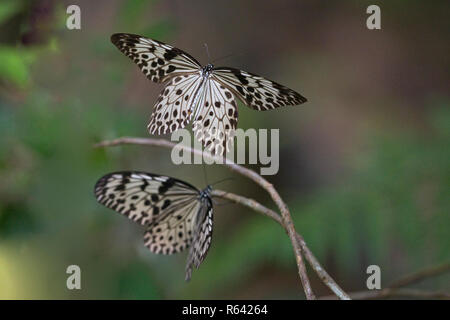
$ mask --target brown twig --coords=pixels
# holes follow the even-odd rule
[[[354,292],[350,293],[351,298],[357,300],[370,300],[383,299],[395,297],[399,297],[419,299],[439,299],[450,300],[450,293],[445,292],[441,291],[428,291],[416,289],[404,288],[397,288],[395,289],[387,288],[382,290],[370,290]],[[325,297],[320,297],[321,300],[335,300],[337,296],[327,296]]]
[[[450,293],[441,291],[426,291],[417,289],[401,288],[444,273],[450,271],[450,263],[446,263],[441,265],[430,267],[405,276],[395,281],[388,287],[381,290],[368,290],[350,293],[351,299],[382,299],[396,296],[399,297],[404,297],[428,299],[450,299]],[[319,298],[325,300],[334,299],[334,296],[328,296]]]
[[[304,290],[307,299],[315,299],[315,296],[311,288],[303,259],[302,253],[304,252],[314,270],[318,273],[322,280],[326,279],[329,282],[323,281],[336,293],[336,288],[340,289],[334,281],[322,268],[309,250],[301,237],[296,232],[294,226],[289,210],[287,206],[271,183],[266,180],[255,172],[230,161],[203,151],[180,145],[174,143],[163,139],[138,138],[130,137],[123,137],[109,141],[104,141],[95,145],[95,147],[101,147],[114,146],[128,144],[147,145],[165,147],[170,149],[176,147],[182,150],[201,156],[206,157],[217,163],[224,163],[227,168],[244,176],[254,181],[267,191],[279,209],[281,214],[281,218],[275,213],[278,219],[273,216],[269,215],[281,224],[285,229],[290,239],[293,246],[297,264],[299,276],[301,280]],[[350,298],[345,293],[338,296],[341,298]],[[246,199],[255,203],[248,202],[246,203],[256,205],[254,200]],[[260,204],[255,206],[262,209]],[[311,261],[316,262],[314,265]]]
[[[418,272],[412,273],[403,277],[392,283],[389,287],[393,289],[402,287],[407,286],[411,284],[416,283],[430,277],[436,276],[446,272],[450,270],[450,263],[446,263],[444,264],[424,269]]]
[[[320,264],[316,258],[310,250],[303,239],[302,236],[297,233],[297,240],[302,248],[306,258],[312,268],[317,274],[324,284],[329,287],[336,296],[340,299],[345,300],[349,300],[350,298],[340,287],[334,280],[325,270]],[[256,201],[248,198],[231,193],[219,190],[214,190],[212,195],[222,198],[230,200],[236,203],[247,207],[259,213],[261,213],[275,220],[283,227],[283,222],[280,216],[274,211],[262,205]]]

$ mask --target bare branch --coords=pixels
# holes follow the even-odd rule
[[[397,297],[400,298],[429,299],[439,299],[450,300],[450,293],[445,292],[441,291],[428,291],[416,289],[402,288],[388,288],[381,290],[370,290],[354,292],[350,293],[351,298],[357,300],[371,300],[391,298]],[[335,300],[337,296],[327,296],[318,298],[321,300]]]
[[[224,163],[227,168],[244,176],[254,181],[267,191],[274,201],[281,213],[281,216],[276,212],[262,205],[255,200],[231,193],[219,190],[214,190],[212,194],[213,196],[227,199],[244,206],[275,220],[284,228],[289,236],[294,249],[299,273],[307,299],[316,299],[310,286],[302,256],[304,254],[306,259],[325,285],[329,287],[336,296],[327,296],[319,298],[321,299],[335,299],[337,298],[345,300],[352,299],[379,299],[393,297],[403,297],[437,299],[450,299],[450,294],[446,292],[436,291],[425,291],[423,290],[400,288],[446,272],[450,270],[450,264],[448,263],[442,265],[429,268],[406,276],[392,283],[391,286],[382,290],[376,290],[354,292],[349,295],[344,292],[327,272],[323,268],[308,247],[301,235],[296,232],[288,208],[275,189],[269,182],[253,171],[228,160]],[[99,147],[116,146],[126,144],[147,145],[165,147],[170,149],[176,146],[174,143],[163,139],[156,139],[125,137],[109,141],[104,141],[95,145],[95,147]],[[210,153],[199,150],[177,145],[177,147],[191,153],[199,155],[219,163],[223,163],[224,159],[210,154]]]
[[[424,269],[418,272],[412,273],[401,278],[390,285],[389,288],[398,288],[410,285],[411,284],[419,282],[427,278],[439,275],[446,272],[450,270],[450,263],[446,263],[444,264]]]
[[[242,205],[251,209],[259,213],[266,215],[266,216],[275,220],[283,227],[283,223],[281,218],[278,213],[262,205],[256,201],[252,199],[241,196],[233,193],[223,191],[221,190],[215,189],[211,192],[213,196],[233,201],[235,203]]]
[[[334,280],[325,270],[320,264],[316,258],[310,250],[303,239],[302,236],[297,233],[297,240],[302,248],[306,258],[312,268],[323,282],[327,286],[335,293],[337,297],[343,300],[350,300],[350,296],[345,293]],[[283,222],[281,218],[277,213],[254,200],[231,193],[219,190],[213,190],[213,196],[214,196],[230,200],[236,203],[247,207],[259,213],[261,213],[273,219],[279,223],[284,228]]]
[[[428,299],[450,299],[450,293],[441,291],[427,291],[415,289],[403,289],[402,287],[433,277],[440,275],[446,272],[450,271],[450,263],[446,263],[441,265],[427,268],[403,277],[398,280],[393,282],[392,285],[387,288],[380,290],[369,290],[350,293],[351,299],[382,299],[396,296],[399,297],[406,297]],[[335,299],[335,296],[324,296],[319,298],[325,300]]]
[[[272,184],[253,171],[228,160],[221,157],[211,155],[210,153],[195,149],[186,146],[178,145],[172,142],[162,139],[139,138],[127,137],[124,137],[109,141],[104,141],[95,145],[97,147],[115,146],[125,144],[130,144],[147,145],[165,147],[170,149],[176,146],[180,150],[182,150],[208,158],[217,163],[224,163],[224,165],[232,171],[236,172],[254,181],[267,191],[281,212],[282,224],[286,230],[293,246],[297,264],[299,276],[301,280],[305,294],[307,299],[315,299],[315,296],[310,285],[302,255],[302,248],[299,242],[289,210]]]
[[[340,287],[334,280],[325,270],[320,264],[316,258],[312,253],[306,244],[303,238],[299,233],[297,235],[298,240],[302,248],[306,258],[311,266],[315,271],[319,277],[324,283],[327,286],[331,289],[333,293],[335,293],[337,297],[343,300],[351,300],[351,297],[344,291]]]

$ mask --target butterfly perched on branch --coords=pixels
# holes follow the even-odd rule
[[[145,227],[144,244],[153,252],[159,254],[172,254],[180,252],[190,247],[186,266],[186,281],[190,280],[193,268],[198,268],[205,258],[211,243],[213,220],[213,208],[210,194],[212,190],[209,185],[203,190],[199,190],[190,184],[171,177],[142,172],[131,171],[129,172],[117,172],[108,174],[99,179],[95,186],[94,192],[98,202],[124,215],[133,221]]]
[[[215,154],[222,155],[230,149],[235,130],[237,126],[238,112],[235,96],[250,108],[261,111],[273,109],[288,105],[298,105],[308,100],[293,90],[275,82],[254,74],[234,68],[222,67],[214,67],[211,63],[203,67],[196,59],[184,51],[156,40],[133,34],[118,33],[111,36],[111,41],[121,51],[135,62],[146,76],[151,80],[158,83],[164,83],[165,87],[157,100],[147,128],[151,134],[166,134],[185,127],[193,119],[193,128],[195,135],[209,151]]]

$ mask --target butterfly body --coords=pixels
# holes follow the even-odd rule
[[[147,128],[151,134],[167,134],[184,127],[193,119],[193,130],[196,136],[209,151],[221,155],[230,150],[234,132],[237,127],[238,114],[235,96],[250,108],[260,111],[273,109],[283,106],[300,104],[308,101],[303,96],[289,88],[255,74],[233,68],[223,67],[215,67],[211,64],[203,66],[193,57],[182,50],[156,40],[132,34],[119,33],[111,36],[111,41],[117,48],[134,61],[149,79],[158,83],[164,83],[165,87],[157,100]]]
[[[152,252],[160,254],[171,254],[180,252],[189,247],[186,269],[186,280],[190,279],[193,267],[198,268],[205,258],[211,244],[213,221],[213,207],[211,197],[212,188],[208,185],[204,190],[199,190],[188,183],[171,177],[136,171],[122,171],[108,174],[99,179],[94,190],[97,201],[106,206],[124,215],[133,221],[145,227],[144,243]]]
[[[214,65],[212,64],[207,64],[206,66],[202,68],[202,76],[206,78],[208,78],[212,72],[214,68]]]
[[[199,202],[201,202],[203,207],[212,207],[212,203],[211,198],[212,187],[209,184],[207,187],[202,190],[199,191],[198,196],[197,198]],[[199,212],[196,217],[195,221],[195,225],[197,226],[201,224],[204,220],[205,217]]]
[[[205,189],[201,190],[199,195],[200,199],[204,200],[205,199],[210,199],[211,197],[212,188],[209,184]]]

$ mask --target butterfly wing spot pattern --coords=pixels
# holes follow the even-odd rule
[[[169,84],[164,89],[161,93],[155,105],[154,110],[150,118],[147,128],[151,134],[165,134],[170,133],[180,128],[184,128],[190,121],[193,113],[192,106],[194,105],[195,95],[195,90],[200,86],[201,78],[194,74],[192,75],[178,76],[170,80]]]
[[[196,223],[198,227],[198,232],[195,232],[193,242],[190,248],[187,260],[186,269],[186,275],[185,280],[188,281],[190,280],[193,268],[194,267],[198,269],[200,265],[205,258],[211,243],[212,238],[213,216],[213,209],[211,200],[208,198],[204,198],[204,204],[201,208],[197,216]]]
[[[164,43],[137,35],[121,33],[111,35],[111,42],[123,53],[135,62],[146,76],[152,81],[159,83],[165,82],[168,79],[180,74],[196,72],[201,66],[197,60],[188,54],[178,49]]]
[[[222,155],[226,151],[231,149],[234,133],[237,126],[237,119],[238,115],[236,103],[230,91],[222,85],[216,82],[211,81],[206,84],[205,93],[200,100],[199,105],[198,112],[193,123],[193,130],[197,139],[202,142],[207,150],[214,154]]]
[[[284,106],[293,105],[298,105],[306,102],[308,100],[293,90],[286,87],[275,82],[254,74],[233,68],[219,67],[214,70],[214,76],[218,82],[222,83],[230,88],[233,92],[244,104],[253,109],[260,111],[264,111],[273,109]]]
[[[211,243],[213,220],[213,208],[210,196],[210,186],[201,192],[193,186],[183,181],[169,177],[142,172],[131,172],[125,171],[108,174],[99,179],[95,187],[94,192],[98,202],[124,215],[133,221],[145,227],[144,242],[151,252],[159,254],[172,254],[180,252],[190,247],[187,260],[186,271],[186,280],[190,279],[193,267],[198,268],[205,258]]]
[[[207,149],[221,156],[230,150],[234,131],[237,127],[238,113],[234,95],[246,105],[254,110],[263,111],[289,105],[296,105],[304,103],[307,99],[295,91],[275,82],[254,74],[234,68],[221,67],[215,68],[211,65],[202,67],[196,59],[184,51],[161,42],[137,35],[132,34],[118,33],[111,36],[112,43],[122,52],[135,62],[144,74],[152,81],[166,84],[155,105],[154,111],[150,118],[148,129],[151,134],[163,134],[170,133],[180,128],[184,128],[195,114],[193,128],[195,134]],[[222,136],[218,136],[218,132],[222,132]],[[204,133],[209,130],[208,136]]]

